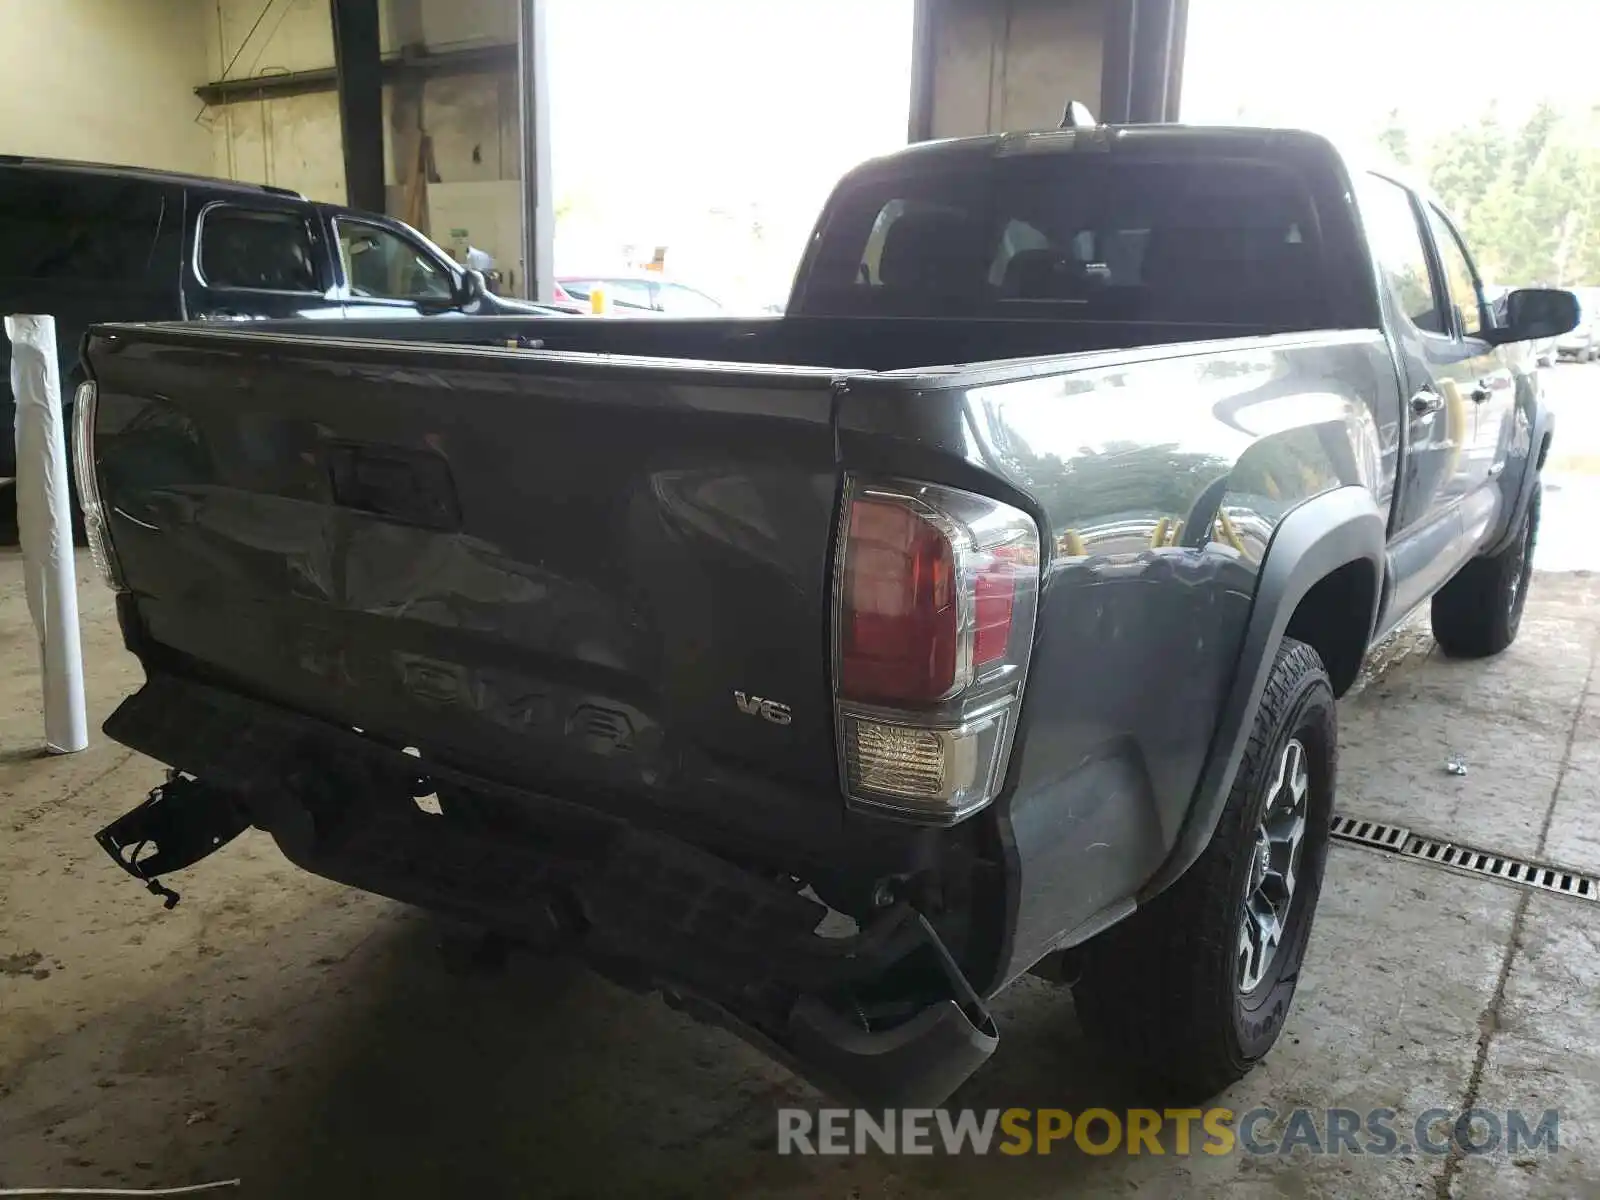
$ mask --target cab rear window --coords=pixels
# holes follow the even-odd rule
[[[1236,160],[1115,162],[1102,155],[1042,156],[991,160],[979,171],[929,173],[882,180],[844,191],[831,206],[802,296],[806,313],[835,315],[1052,317],[1315,326],[1324,311],[1318,214],[1296,175],[1270,164]]]

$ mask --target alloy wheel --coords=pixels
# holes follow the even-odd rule
[[[1243,911],[1238,938],[1239,990],[1243,995],[1253,992],[1265,978],[1287,929],[1295,891],[1306,829],[1310,783],[1305,745],[1293,737],[1283,747],[1255,835],[1246,879]]]

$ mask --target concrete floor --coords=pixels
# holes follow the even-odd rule
[[[1292,1197],[1600,1197],[1600,907],[1357,848],[1336,846],[1299,998],[1286,1035],[1265,1065],[1218,1100],[1238,1113],[1260,1105],[1399,1109],[1402,1125],[1429,1108],[1561,1109],[1560,1152],[1516,1157],[1089,1157],[1073,1151],[1023,1159],[797,1158],[773,1154],[776,1107],[818,1104],[817,1096],[740,1043],[566,964],[515,959],[503,975],[455,968],[428,916],[302,875],[282,862],[266,837],[254,833],[176,880],[185,901],[170,914],[102,858],[90,835],[158,782],[159,767],[100,738],[81,756],[39,758],[35,658],[14,551],[0,554],[0,1186],[151,1186],[242,1176],[245,1196],[826,1196],[853,1199],[1097,1195]],[[1382,670],[1342,709],[1341,811],[1600,873],[1600,679],[1600,581],[1583,535],[1591,470],[1566,425],[1568,457],[1554,462],[1542,568],[1519,642],[1493,663],[1450,663],[1415,625],[1384,650]],[[1125,1104],[1123,1082],[1080,1036],[1068,993],[1029,978],[1001,999],[999,1053],[952,1101],[975,1108]],[[96,725],[140,676],[118,643],[109,598],[80,563],[91,717]],[[1600,399],[1600,368],[1560,368],[1558,402]],[[1466,757],[1466,778],[1443,770],[1450,754]]]

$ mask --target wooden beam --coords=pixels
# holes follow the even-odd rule
[[[492,73],[513,70],[517,67],[517,46],[513,43],[495,43],[482,46],[434,52],[410,52],[387,57],[381,61],[381,77],[385,86],[407,79],[450,75]],[[338,84],[337,68],[329,67],[212,81],[194,88],[194,94],[208,104],[214,104],[311,93],[336,91]]]

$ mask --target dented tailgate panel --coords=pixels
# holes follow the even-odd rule
[[[532,364],[515,352],[231,338],[177,331],[131,342],[99,341],[92,353],[101,396],[98,447],[107,507],[145,637],[258,695],[419,747],[430,758],[488,764],[521,776],[670,799],[744,763],[800,785],[834,788],[830,709],[824,642],[836,483],[828,375],[800,370],[686,372],[669,364]],[[792,727],[763,720],[752,695],[788,706]]]

